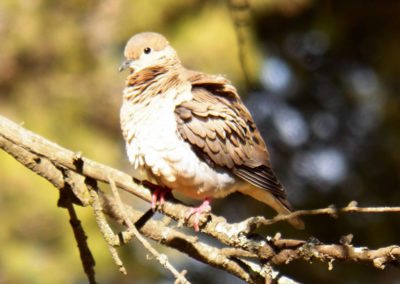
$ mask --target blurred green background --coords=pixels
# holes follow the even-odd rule
[[[125,42],[132,34],[143,31],[155,31],[163,33],[177,50],[185,66],[206,72],[224,74],[237,86],[263,134],[272,153],[273,165],[288,191],[290,199],[296,208],[318,208],[333,204],[344,206],[355,199],[363,206],[400,205],[400,96],[400,1],[328,1],[288,0],[250,1],[250,8],[230,10],[226,1],[172,0],[139,1],[117,0],[93,1],[1,0],[0,7],[0,113],[51,140],[95,160],[129,172],[129,168],[119,127],[119,107],[126,74],[117,72]],[[59,195],[49,184],[20,165],[0,150],[0,252],[0,283],[86,283],[65,210],[55,207]],[[300,233],[283,224],[266,229],[263,234],[272,234],[279,229],[285,237],[309,238],[313,236],[324,242],[337,242],[343,234],[354,233],[354,245],[376,247],[400,243],[399,214],[349,215],[336,220],[324,216],[305,218],[307,230]],[[90,208],[77,208],[89,238],[89,245],[96,259],[96,272],[99,283],[171,283],[171,276],[154,261],[146,260],[146,252],[137,244],[120,250],[129,274],[125,277],[119,274],[97,229]],[[296,280],[305,283],[399,283],[400,273],[396,267],[381,271],[359,264],[333,263],[334,271],[328,271],[327,264],[295,262],[279,269]],[[189,269],[188,277],[194,283],[241,283],[233,277],[200,264],[170,250],[165,250],[179,269]],[[214,211],[234,221],[256,214],[268,214],[264,206],[252,200],[235,195],[215,202]],[[235,27],[231,15],[241,22],[240,30],[245,36],[244,53],[250,84],[247,92],[239,61]]]

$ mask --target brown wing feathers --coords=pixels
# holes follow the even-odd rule
[[[191,79],[193,87],[192,91],[193,99],[176,107],[176,113],[178,125],[178,130],[182,137],[192,145],[199,156],[217,166],[230,169],[235,175],[260,188],[267,190],[280,199],[285,201],[286,195],[281,185],[270,167],[268,151],[249,113],[242,103],[235,90],[226,79],[220,77],[202,76],[197,73],[192,73]]]
[[[282,188],[282,186],[272,171],[270,167],[264,166],[260,166],[255,168],[251,168],[246,166],[240,166],[235,168],[233,172],[238,176],[247,181],[260,188],[266,189],[271,192],[275,196],[285,200],[286,195]]]
[[[245,137],[247,129],[243,129],[235,119],[235,114],[223,103],[217,98],[213,98],[208,91],[202,88],[195,88],[193,91],[194,97],[192,101],[183,103],[175,109],[178,116],[178,127],[179,131],[183,137],[206,153],[215,164],[221,167],[226,167],[231,169],[237,164],[243,164],[245,159],[249,157],[251,153],[246,153],[245,145],[246,137]]]

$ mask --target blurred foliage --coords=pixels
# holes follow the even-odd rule
[[[400,27],[400,4],[395,1],[306,1],[250,0],[253,21],[246,39],[246,57],[252,81],[257,82],[246,100],[270,147],[275,168],[288,190],[290,198],[297,208],[323,207],[333,203],[342,206],[354,199],[365,205],[398,205],[400,201],[400,153],[397,148],[400,143],[400,85],[400,40],[398,34]],[[133,34],[142,31],[157,31],[166,35],[187,67],[212,73],[225,74],[242,91],[244,83],[238,57],[238,46],[227,3],[223,1],[177,1],[167,0],[145,1],[110,0],[98,1],[1,0],[0,5],[0,113],[18,122],[49,139],[98,161],[130,172],[119,127],[119,108],[125,75],[117,72],[125,42]],[[0,210],[1,229],[0,283],[86,283],[65,210],[56,207],[57,193],[48,183],[24,168],[4,153],[0,152],[1,173]],[[374,248],[400,242],[398,215],[384,215],[375,216],[352,215],[333,220],[326,217],[306,217],[307,228],[306,232],[294,232],[284,224],[274,227],[284,232],[283,236],[308,238],[314,236],[325,242],[337,241],[344,234],[353,233],[355,244]],[[153,261],[146,260],[146,252],[137,245],[120,250],[127,266],[128,277],[120,276],[94,223],[91,210],[79,207],[78,212],[86,229],[96,261],[96,271],[100,283],[167,283],[171,277]],[[295,263],[281,269],[302,283],[394,283],[400,276],[397,269],[377,271],[369,267],[334,263],[334,271],[328,272],[326,265]],[[167,250],[179,267],[189,269],[189,276],[194,283],[235,283],[235,279],[198,264],[177,253]],[[249,206],[244,207],[242,198],[232,196],[223,201],[215,201],[215,211],[235,220],[254,214],[263,214],[266,207],[247,199]]]

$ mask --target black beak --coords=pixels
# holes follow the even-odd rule
[[[128,59],[124,61],[120,66],[118,70],[120,72],[121,72],[127,68],[128,68],[131,62],[131,60],[128,60]]]

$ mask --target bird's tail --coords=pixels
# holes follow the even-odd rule
[[[254,186],[248,186],[250,187],[245,187],[239,190],[242,194],[248,195],[271,207],[280,214],[286,215],[292,212],[291,206],[287,199],[283,199],[275,196],[269,192],[264,189],[259,188]],[[288,220],[289,223],[294,227],[298,229],[305,229],[305,224],[300,218],[296,217]]]

